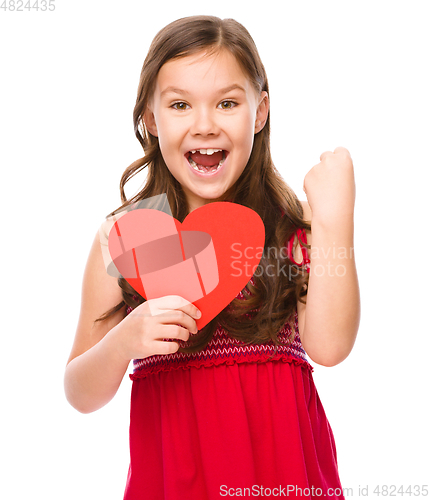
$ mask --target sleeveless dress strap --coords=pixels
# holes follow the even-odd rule
[[[303,243],[307,244],[307,240],[306,233],[305,229],[299,228],[291,237],[288,242],[287,249],[289,259],[297,266],[305,266],[308,273],[310,272],[310,260],[308,252],[306,247],[301,244]],[[294,259],[293,254],[293,249],[295,236],[296,234],[301,247],[303,258],[302,264],[297,263]]]

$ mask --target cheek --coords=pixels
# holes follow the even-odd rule
[[[171,121],[165,121],[161,120],[158,125],[158,137],[160,148],[164,158],[170,157],[177,152],[180,145],[180,134],[178,128],[172,125]]]
[[[237,137],[235,143],[238,150],[243,158],[243,160],[247,161],[251,153],[254,141],[254,127],[245,127],[247,128],[237,129]]]
[[[246,150],[252,148],[254,138],[255,124],[255,115],[252,114],[252,112],[248,112],[245,116],[242,116],[240,120],[237,120],[237,122],[232,129],[234,130],[235,140],[236,144],[241,145],[241,149],[242,148]]]

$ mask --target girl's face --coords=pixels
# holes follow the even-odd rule
[[[145,125],[151,134],[158,137],[161,151],[168,169],[183,187],[191,211],[209,202],[220,199],[236,182],[245,168],[251,153],[255,133],[259,132],[265,125],[269,108],[267,92],[262,92],[259,96],[230,51],[223,50],[211,56],[201,53],[169,61],[163,65],[158,74],[154,93],[144,116]]]

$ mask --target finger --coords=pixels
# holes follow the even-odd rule
[[[186,342],[190,338],[190,334],[189,330],[178,325],[172,325],[164,325],[160,332],[160,337],[155,339],[160,341],[164,339],[169,339],[178,341],[181,340]]]
[[[182,310],[165,310],[163,314],[158,315],[160,323],[166,325],[179,325],[185,328],[189,331],[196,334],[198,330],[196,325],[196,321],[190,316]]]
[[[161,314],[166,310],[175,310],[173,309],[181,310],[190,316],[197,319],[201,318],[201,313],[197,307],[193,304],[187,300],[182,297],[175,295],[171,295],[148,301],[148,304],[152,315],[156,315]]]
[[[343,153],[349,155],[347,156],[351,156],[349,150],[343,147],[336,147],[334,151],[334,154]]]
[[[172,354],[178,351],[179,347],[180,347],[179,343],[174,341],[170,341],[156,340],[155,343],[156,343],[156,347],[154,349],[154,353],[159,355],[163,355]]]
[[[330,155],[334,153],[331,151],[326,151],[322,153],[320,157],[320,161],[322,162],[327,155]]]

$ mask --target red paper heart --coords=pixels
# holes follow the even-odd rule
[[[264,224],[256,212],[240,205],[228,202],[214,202],[203,206],[190,213],[182,224],[163,212],[151,209],[137,209],[126,213],[114,225],[109,235],[109,251],[113,261],[119,272],[136,291],[148,300],[167,295],[179,295],[192,302],[201,310],[202,316],[197,322],[197,327],[201,329],[231,302],[245,286],[254,273],[260,261],[263,251],[265,235]]]

